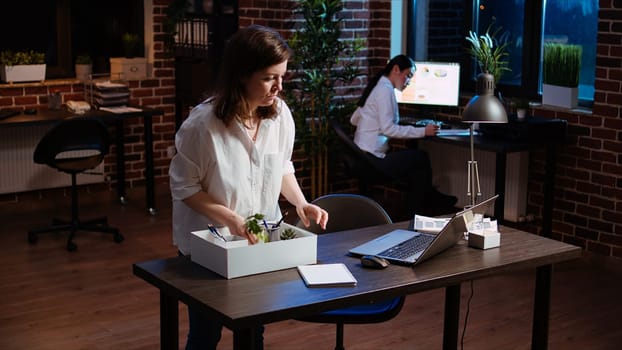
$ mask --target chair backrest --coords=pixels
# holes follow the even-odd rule
[[[376,181],[386,179],[393,181],[395,180],[393,175],[385,170],[375,165],[370,159],[371,155],[369,155],[358,147],[351,138],[345,131],[339,122],[331,119],[330,124],[334,131],[343,148],[343,152],[340,153],[346,169],[350,176],[354,176],[365,181]]]
[[[299,219],[296,226],[317,234],[341,231],[365,227],[393,223],[387,212],[375,201],[365,196],[354,194],[329,194],[317,198],[312,202],[326,210],[329,214],[329,218],[327,226],[325,230],[312,222],[310,227],[306,228]]]
[[[88,158],[91,160],[84,163],[84,170],[89,169],[97,165],[109,151],[110,143],[110,139],[108,130],[105,124],[98,119],[86,117],[77,117],[63,120],[52,127],[43,137],[38,143],[33,156],[34,163],[43,164],[62,170],[58,168],[58,155],[62,153],[76,151],[94,151],[81,158]]]

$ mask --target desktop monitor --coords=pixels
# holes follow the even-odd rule
[[[415,62],[416,68],[415,74],[409,85],[402,91],[395,89],[395,92],[398,103],[438,106],[447,106],[454,107],[458,106],[459,98],[459,91],[460,67],[459,63],[443,62]]]

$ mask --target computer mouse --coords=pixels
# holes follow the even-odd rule
[[[373,268],[380,269],[386,268],[390,264],[389,261],[381,257],[376,256],[372,255],[365,255],[361,257],[361,263],[363,267]]]

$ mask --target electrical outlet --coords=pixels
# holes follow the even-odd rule
[[[167,147],[167,156],[168,158],[172,158],[176,153],[176,149],[175,146],[171,146]]]

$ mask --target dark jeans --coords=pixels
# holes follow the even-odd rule
[[[379,167],[385,169],[388,173],[392,174],[394,178],[399,179],[408,184],[408,196],[407,203],[409,212],[421,212],[425,205],[426,197],[429,197],[435,190],[432,184],[432,173],[430,160],[428,155],[425,151],[414,149],[406,149],[388,152],[384,158],[378,158],[371,154],[368,154],[371,160]]]
[[[193,307],[188,305],[189,329],[185,350],[216,350],[217,345],[221,338],[221,334],[223,326],[222,324],[209,319],[206,315]],[[255,336],[256,340],[255,348],[261,350],[263,349],[263,338],[264,326],[259,326],[256,330]],[[182,256],[181,251],[178,255]]]

